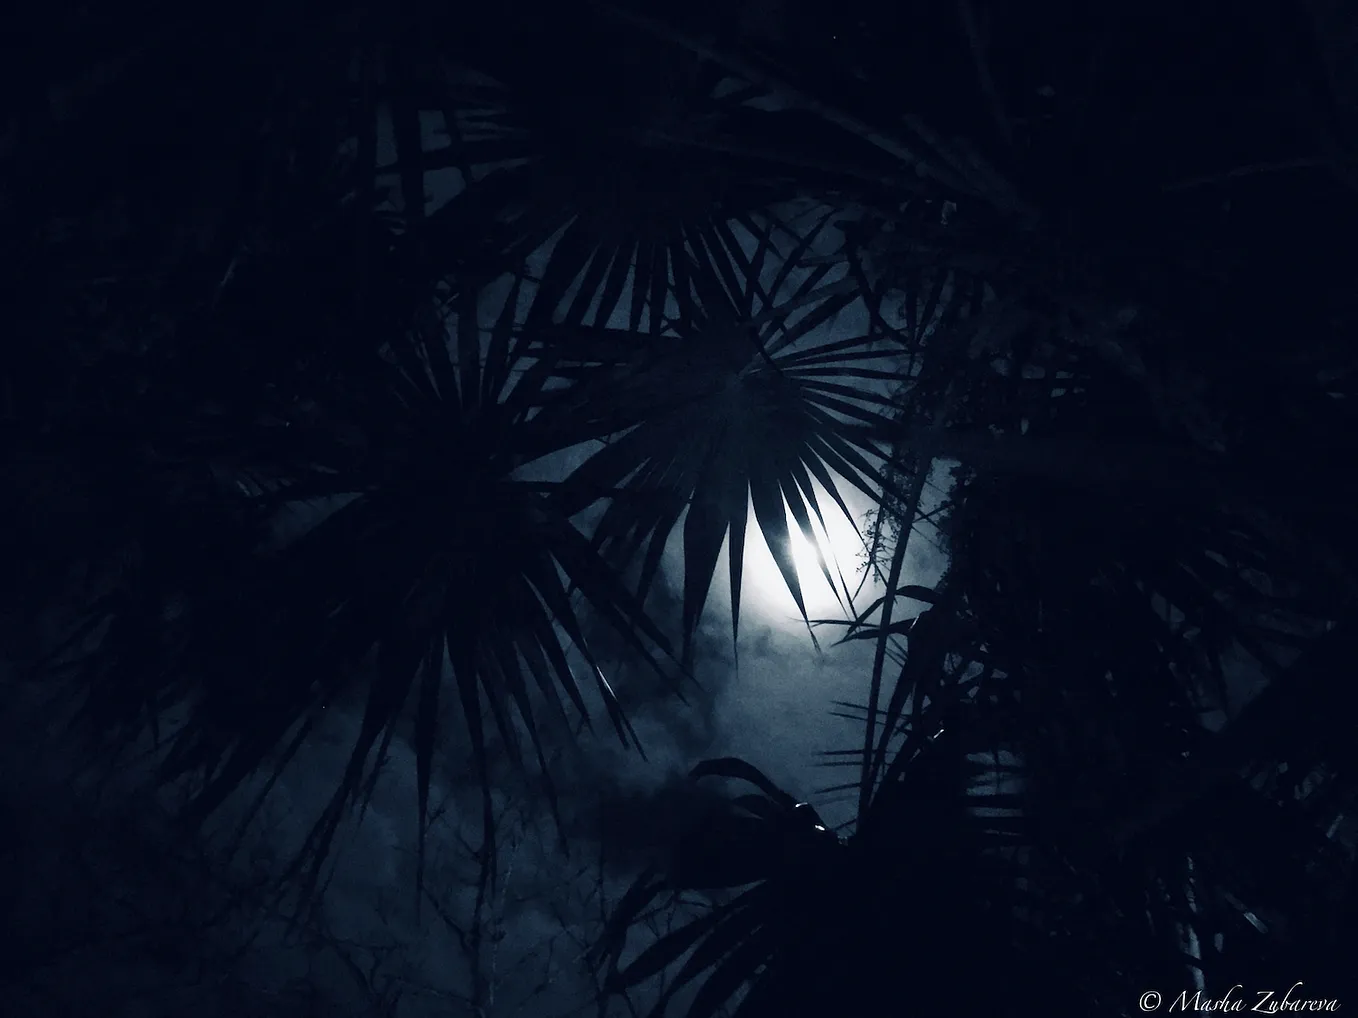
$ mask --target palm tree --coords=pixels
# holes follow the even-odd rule
[[[339,819],[371,790],[374,762],[394,737],[416,745],[422,834],[433,761],[450,740],[444,703],[455,698],[489,803],[488,746],[498,740],[552,789],[545,748],[588,718],[587,684],[624,742],[634,738],[589,634],[600,621],[677,688],[693,670],[692,642],[726,540],[736,637],[748,508],[801,606],[788,532],[840,511],[848,484],[882,504],[871,541],[887,594],[842,627],[876,646],[853,765],[860,817],[844,845],[776,788],[717,819],[664,887],[762,882],[630,970],[639,979],[699,942],[686,971],[713,970],[694,1008],[716,1007],[758,974],[744,1006],[754,1014],[806,994],[827,1006],[908,956],[923,974],[958,971],[956,949],[979,940],[1003,968],[994,988],[1068,975],[1071,1011],[1127,1006],[1146,981],[1217,980],[1258,958],[1300,960],[1343,926],[1290,915],[1297,888],[1260,884],[1265,870],[1350,866],[1330,837],[1354,794],[1331,673],[1347,644],[1358,556],[1345,514],[1353,441],[1345,232],[1355,217],[1342,159],[1320,158],[1308,187],[1270,166],[1287,153],[1294,108],[1333,143],[1312,54],[1283,11],[1233,16],[1238,63],[1198,67],[1183,54],[1213,26],[1180,14],[1180,44],[1116,12],[1038,64],[1014,15],[962,0],[955,22],[911,33],[964,88],[920,90],[918,62],[886,57],[887,15],[813,76],[794,58],[841,34],[784,8],[783,31],[742,38],[696,9],[680,24],[602,5],[549,11],[527,3],[471,15],[422,4],[350,8],[318,19],[301,6],[156,21],[91,10],[44,38],[15,121],[7,242],[22,269],[6,409],[33,536],[50,522],[52,476],[77,479],[64,519],[83,542],[15,541],[10,551],[33,616],[78,596],[77,639],[32,655],[85,696],[92,732],[127,742],[179,707],[188,718],[166,735],[162,777],[197,780],[196,817],[215,811],[253,775],[286,767],[327,703],[356,701],[364,719],[350,762],[298,865],[313,886]],[[902,568],[935,463],[960,461],[944,516],[954,563],[939,589],[907,585]],[[647,606],[668,541],[682,539],[680,639]],[[1240,122],[1187,88],[1215,75],[1252,97]],[[1243,654],[1268,691],[1240,713],[1225,678]],[[1291,955],[1249,937],[1263,909],[1291,919]],[[1287,815],[1265,858],[1224,835]],[[1015,789],[975,796],[967,777],[988,753]],[[1126,76],[1150,51],[1173,70],[1161,94]],[[861,306],[867,329],[827,340],[820,326]],[[313,524],[287,534],[287,513],[310,506]],[[1305,236],[1281,210],[1312,209]],[[933,605],[915,620],[900,617],[910,597]],[[1211,709],[1231,718],[1219,734],[1201,724]],[[997,1010],[1021,993],[970,1001]],[[702,869],[718,844],[728,869]],[[1287,706],[1285,727],[1255,721]],[[1266,55],[1269,80],[1245,75]]]

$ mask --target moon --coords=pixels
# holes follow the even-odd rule
[[[808,616],[812,618],[843,618],[849,610],[850,595],[860,608],[870,601],[872,583],[865,583],[860,594],[859,585],[866,570],[864,539],[855,525],[824,491],[817,490],[816,495],[824,521],[824,528],[812,513],[815,544],[811,543],[788,514],[789,543]],[[783,577],[759,529],[751,506],[746,536],[742,588],[742,611],[747,606],[772,620],[800,622],[800,613]],[[849,492],[841,491],[841,495],[857,519],[863,518]],[[839,597],[826,580],[821,558],[835,582]]]

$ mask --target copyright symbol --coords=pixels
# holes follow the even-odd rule
[[[1161,995],[1157,991],[1149,990],[1140,995],[1138,1003],[1141,1010],[1145,1012],[1151,1012],[1158,1009],[1162,1001]]]

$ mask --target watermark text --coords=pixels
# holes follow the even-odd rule
[[[1214,1013],[1252,1013],[1337,1012],[1341,1004],[1335,999],[1308,996],[1304,990],[1304,984],[1300,981],[1283,991],[1264,989],[1246,991],[1242,984],[1237,984],[1220,996],[1212,996],[1204,990],[1183,991],[1169,998],[1155,990],[1146,990],[1137,1000],[1142,1012],[1189,1013],[1197,1012]]]

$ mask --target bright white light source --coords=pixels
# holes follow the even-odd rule
[[[807,612],[811,618],[841,618],[840,600],[848,601],[844,589],[839,590],[839,601],[826,581],[817,550],[818,545],[837,588],[841,585],[841,574],[850,594],[856,592],[864,570],[862,540],[854,525],[826,494],[818,490],[817,497],[825,523],[824,532],[813,516],[816,545],[810,543],[789,515],[789,543]],[[774,558],[761,536],[751,507],[745,548],[743,609],[750,606],[765,615],[782,619],[797,616],[797,608]],[[858,511],[847,493],[843,493],[851,512]]]

